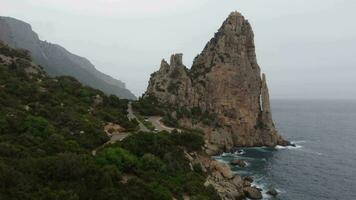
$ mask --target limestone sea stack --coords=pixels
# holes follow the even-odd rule
[[[208,143],[218,146],[220,149],[227,150],[237,146],[274,146],[278,144],[288,144],[278,133],[273,122],[270,105],[266,76],[262,74],[256,58],[254,39],[254,34],[250,24],[239,12],[232,12],[224,22],[213,38],[209,41],[202,52],[195,58],[191,70],[182,64],[182,54],[175,54],[171,56],[170,64],[163,59],[159,70],[151,75],[148,88],[144,96],[155,96],[161,103],[165,103],[180,108],[194,109],[199,108],[202,113],[207,113],[214,116],[215,124],[209,125],[199,122],[194,122],[188,118],[182,119],[178,119],[181,125],[204,130],[206,139]],[[175,116],[173,112],[171,116]]]

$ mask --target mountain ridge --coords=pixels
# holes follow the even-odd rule
[[[118,95],[120,98],[135,99],[137,98],[125,87],[125,83],[99,71],[95,67],[89,60],[81,56],[76,55],[70,52],[63,47],[57,44],[53,44],[49,42],[40,40],[37,33],[33,32],[31,25],[20,20],[10,17],[0,17],[0,40],[1,40],[13,48],[21,48],[29,50],[34,60],[43,67],[49,75],[54,76],[68,75],[77,78],[81,83],[104,91],[104,93]]]

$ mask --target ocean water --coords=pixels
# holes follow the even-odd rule
[[[229,162],[230,160],[238,158],[247,161],[248,166],[244,168],[234,167],[232,168],[234,172],[243,176],[251,176],[255,180],[254,184],[264,189],[264,199],[297,200],[356,200],[356,101],[346,100],[274,100],[272,103],[273,118],[280,133],[286,139],[295,143],[298,147],[256,148],[243,148],[241,153],[224,154],[215,158],[223,162]],[[265,192],[270,188],[274,188],[279,191],[279,195],[275,198],[268,196]]]

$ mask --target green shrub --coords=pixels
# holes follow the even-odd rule
[[[176,132],[178,131],[174,131],[171,133],[172,141],[177,145],[183,146],[189,151],[200,151],[202,147],[204,144],[204,140],[202,135],[194,132],[184,131],[180,133]]]
[[[138,164],[138,160],[136,156],[132,155],[131,153],[124,149],[117,147],[113,148],[106,148],[102,151],[100,151],[96,157],[96,159],[97,163],[103,166],[108,165],[115,165],[120,171],[124,171],[128,172],[133,170],[137,165]]]
[[[138,113],[144,116],[162,116],[164,113],[164,108],[165,106],[160,104],[155,96],[147,96],[145,97],[139,98],[139,100],[132,103],[132,106],[135,111],[140,112]]]
[[[172,142],[169,137],[169,135],[160,133],[138,133],[126,138],[123,140],[121,145],[123,148],[128,150],[137,156],[140,157],[147,153],[150,153],[161,158],[168,152],[171,151],[173,143]]]
[[[26,132],[31,134],[35,136],[43,137],[47,137],[52,134],[54,133],[54,127],[45,119],[41,117],[28,116],[25,120],[21,127],[22,131],[22,132]]]
[[[140,170],[149,171],[151,170],[160,172],[164,172],[166,171],[166,167],[164,163],[157,157],[153,155],[148,153],[149,154],[146,154],[140,159],[138,167]]]
[[[167,126],[172,127],[177,127],[178,129],[179,125],[178,120],[174,118],[168,113],[166,114],[165,114],[161,121]]]

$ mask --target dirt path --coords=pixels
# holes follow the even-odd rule
[[[152,123],[157,131],[166,131],[170,132],[174,130],[175,129],[164,125],[161,121],[162,117],[158,116],[150,116],[152,117],[148,117],[147,120]]]
[[[103,148],[107,145],[117,143],[115,142],[121,141],[127,137],[131,135],[131,133],[116,133],[118,134],[114,134],[111,136],[109,141],[99,147],[98,147],[92,151],[92,155],[95,156],[98,150],[102,149]],[[175,129],[164,125],[161,121],[162,117],[158,116],[150,116],[152,117],[148,117],[147,120],[152,123],[156,130],[157,131],[166,131],[170,132],[174,130]],[[131,102],[129,102],[128,105],[128,112],[127,117],[130,119],[135,119],[138,121],[139,125],[140,131],[146,132],[150,132],[150,130],[141,122],[138,119],[133,112]]]
[[[133,112],[131,102],[129,102],[128,107],[128,115],[127,115],[129,119],[136,119],[138,121],[139,125],[140,131],[146,132],[150,132],[150,130],[141,122],[140,121],[135,115]]]
[[[115,142],[121,141],[127,137],[131,135],[131,133],[116,133],[118,134],[113,134],[110,138],[110,140],[105,143],[92,151],[92,155],[95,156],[97,151],[103,148],[107,145],[117,143]]]
[[[102,149],[103,148],[107,145],[117,143],[115,142],[121,141],[127,137],[131,135],[131,133],[116,133],[118,134],[114,134],[111,136],[109,141],[98,147],[92,151],[92,155],[95,156],[98,150]],[[127,117],[130,119],[136,119],[139,123],[139,125],[140,131],[149,132],[149,131],[137,118],[134,114],[132,108],[131,102],[129,102],[128,107],[128,112]]]

